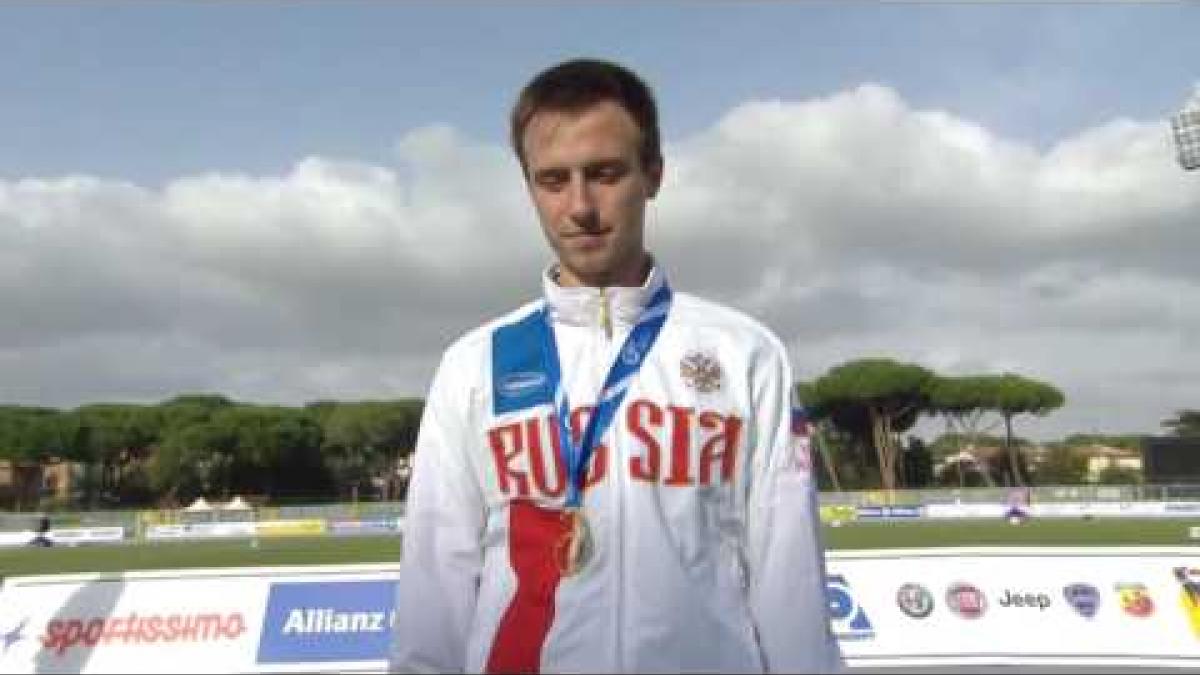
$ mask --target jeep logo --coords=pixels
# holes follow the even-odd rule
[[[1006,589],[1003,596],[998,602],[1002,607],[1035,607],[1042,611],[1046,610],[1050,606],[1051,602],[1050,596],[1044,593],[1023,593],[1016,591]]]

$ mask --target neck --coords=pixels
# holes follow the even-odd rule
[[[595,274],[581,275],[574,272],[560,262],[554,269],[554,280],[562,287],[591,287],[595,288],[618,287],[641,287],[646,281],[653,266],[653,258],[647,253],[642,253],[637,260],[618,269],[608,270]]]

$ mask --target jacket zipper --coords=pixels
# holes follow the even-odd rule
[[[623,653],[622,619],[622,607],[624,590],[623,501],[625,486],[624,477],[622,471],[612,471],[612,475],[616,480],[614,499],[616,514],[615,542],[616,556],[616,575],[614,613],[614,672],[625,672]],[[607,346],[611,346],[613,331],[610,302],[606,288],[600,287],[599,320],[603,330]],[[618,456],[618,444],[615,437],[617,430],[613,427],[613,452],[609,460],[613,466],[621,466],[621,460]]]
[[[609,305],[609,300],[605,287],[600,287],[600,298],[599,319],[604,331],[606,339],[611,340],[612,336],[612,328],[611,313]]]

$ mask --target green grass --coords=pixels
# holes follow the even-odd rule
[[[399,559],[400,541],[394,536],[341,537],[296,537],[259,539],[256,547],[247,539],[217,541],[153,542],[115,546],[56,547],[47,549],[27,548],[0,548],[0,576],[97,572],[117,572],[126,570],[217,567],[232,567],[395,562]],[[998,520],[939,521],[850,522],[836,528],[824,527],[825,542],[833,550],[975,546],[1091,546],[1194,545],[1187,537],[1188,526],[1200,525],[1197,519],[1146,520],[1100,519],[1035,520],[1016,527]]]
[[[117,572],[126,570],[217,567],[241,567],[384,562],[394,562],[399,560],[400,542],[398,537],[376,536],[348,537],[288,537],[259,539],[255,547],[249,539],[181,542],[148,542],[136,544],[41,548],[0,548],[0,577],[9,576],[98,572]]]

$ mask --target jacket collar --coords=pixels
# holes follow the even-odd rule
[[[619,328],[629,328],[634,324],[654,295],[666,282],[665,274],[657,264],[653,262],[644,284],[638,287],[609,287],[602,289],[594,287],[563,287],[557,281],[557,263],[549,265],[543,272],[543,293],[553,322],[579,326],[602,326],[605,314],[602,308],[604,300],[608,302],[607,314],[613,326]]]

